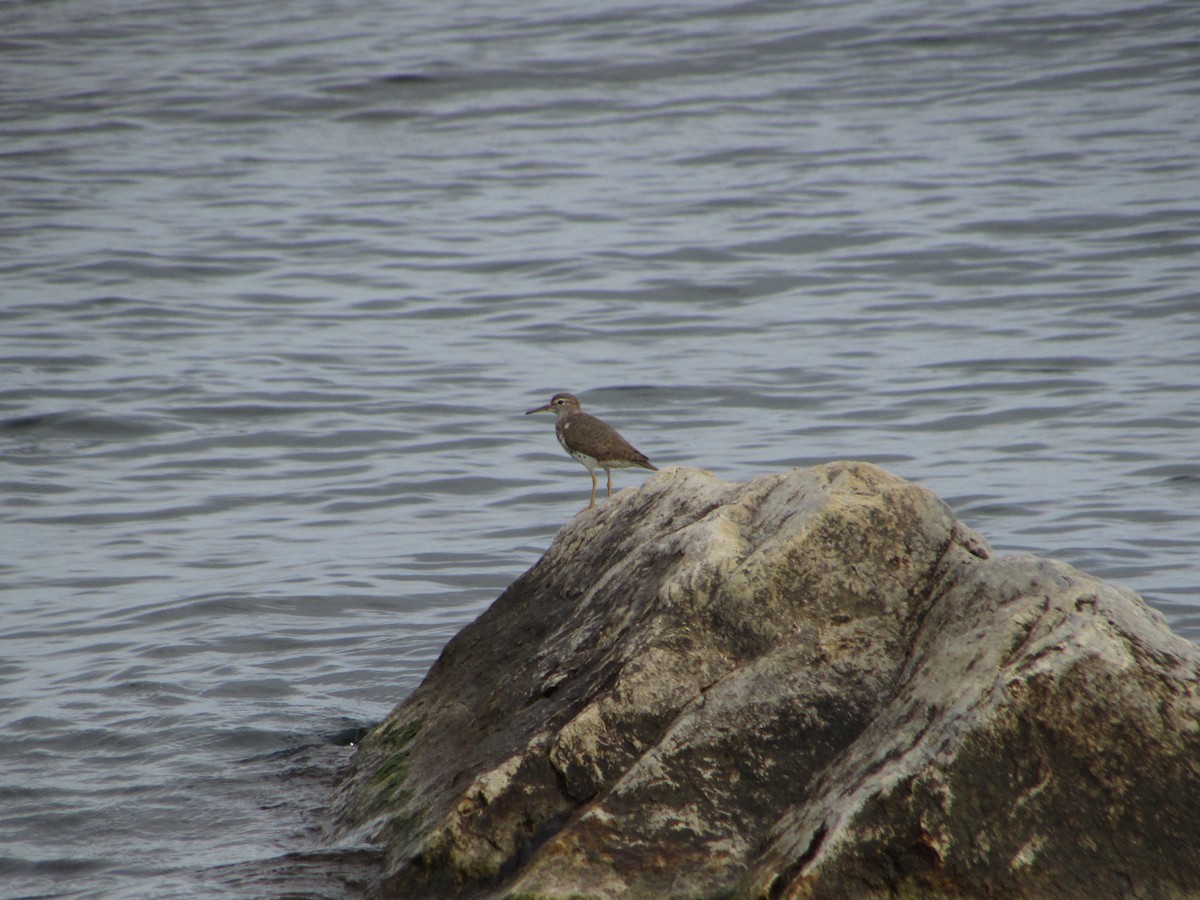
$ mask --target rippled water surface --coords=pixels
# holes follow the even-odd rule
[[[374,862],[368,849],[321,842],[322,804],[355,736],[412,690],[443,644],[530,564],[587,498],[587,474],[558,450],[549,419],[521,415],[557,389],[573,389],[661,465],[701,466],[728,480],[840,458],[868,459],[930,486],[1000,549],[1051,555],[1138,590],[1190,639],[1200,637],[1200,71],[1200,6],[1190,2],[762,3],[177,3],[49,0],[0,4],[0,584],[0,895],[18,897],[359,896]],[[646,473],[617,472],[618,487],[640,484]]]

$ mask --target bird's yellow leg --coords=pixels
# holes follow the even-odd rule
[[[597,486],[597,480],[594,471],[590,471],[592,482],[592,487],[590,500],[588,509],[595,507],[595,494]]]
[[[611,470],[606,469],[607,479],[607,496],[611,498],[612,489]]]

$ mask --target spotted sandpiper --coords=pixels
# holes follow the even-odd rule
[[[555,433],[560,444],[575,459],[587,468],[592,479],[592,490],[588,509],[594,508],[597,483],[595,470],[598,466],[606,471],[608,496],[612,493],[611,469],[637,467],[653,470],[657,469],[646,456],[635,448],[611,426],[600,419],[583,411],[579,401],[572,393],[562,392],[554,395],[546,405],[527,411],[526,415],[548,411],[556,415]]]

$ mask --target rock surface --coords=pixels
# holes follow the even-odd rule
[[[407,897],[884,897],[1200,896],[1200,653],[1130,591],[1100,582],[1064,564],[1026,556],[998,558],[929,491],[867,464],[842,462],[730,484],[697,470],[671,469],[577,517],[560,531],[545,556],[448,645],[417,691],[364,740],[335,803],[338,822],[387,848],[383,894]]]

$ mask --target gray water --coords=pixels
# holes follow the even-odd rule
[[[728,480],[841,458],[867,459],[932,488],[1002,551],[1035,551],[1135,588],[1191,640],[1200,636],[1200,4],[1111,2],[579,3],[12,1],[0,5],[0,790],[0,894],[6,897],[359,896],[376,860],[366,848],[322,842],[323,805],[359,729],[379,719],[415,686],[444,643],[531,563],[586,501],[590,480],[555,444],[550,419],[521,413],[570,388],[658,463],[703,467]],[[643,482],[641,471],[614,474],[620,489]]]

